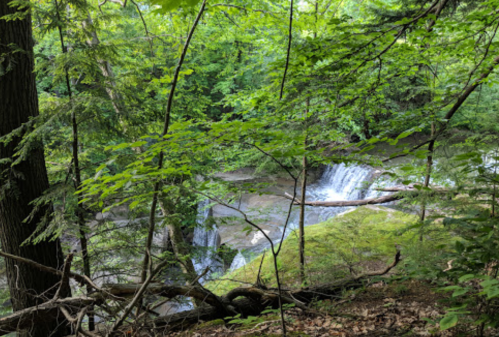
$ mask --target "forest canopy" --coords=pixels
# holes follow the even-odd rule
[[[499,53],[499,0],[303,0],[297,1],[191,0],[0,0],[0,229],[1,281],[0,336],[18,332],[21,336],[119,336],[160,336],[188,329],[200,322],[218,319],[229,326],[259,323],[249,318],[269,313],[279,325],[277,334],[288,335],[294,324],[288,309],[322,317],[325,301],[344,301],[346,290],[364,291],[373,279],[385,282],[426,282],[446,300],[441,312],[425,322],[441,334],[491,336],[498,332],[499,310],[497,201],[499,125],[498,81]],[[352,215],[337,215],[348,207],[358,207]],[[248,262],[253,271],[235,268]],[[401,330],[391,330],[384,335],[399,335]]]

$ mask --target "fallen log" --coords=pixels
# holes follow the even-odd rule
[[[302,288],[294,291],[284,291],[283,296],[284,302],[298,304],[297,307],[301,307],[309,304],[314,301],[319,300],[335,298],[341,295],[345,289],[355,289],[365,286],[365,280],[371,277],[385,275],[397,265],[401,259],[400,251],[397,250],[393,263],[378,271],[360,274],[352,278],[344,279],[327,284],[318,286]],[[231,303],[237,312],[244,317],[251,315],[258,315],[269,306],[276,308],[278,307],[278,299],[276,290],[268,290],[255,287],[235,288],[224,296],[221,297],[222,301]],[[211,307],[202,307],[196,309],[167,316],[158,318],[148,324],[149,327],[155,327],[160,329],[177,330],[187,328],[201,321],[208,321],[227,317],[215,308]]]
[[[64,318],[60,314],[60,307],[73,307],[80,308],[94,304],[95,304],[95,299],[84,297],[76,297],[74,298],[66,298],[50,300],[37,306],[27,308],[16,312],[6,317],[0,318],[0,336],[8,334],[12,332],[23,330],[29,330],[34,324],[43,324],[44,321],[52,321],[58,318],[56,317]]]
[[[134,299],[128,306],[132,309],[134,301],[146,294],[152,294],[169,298],[173,298],[177,296],[186,296],[200,300],[207,304],[190,311],[178,313],[164,317],[146,320],[142,325],[145,329],[156,330],[174,330],[194,324],[202,320],[211,320],[239,314],[243,317],[259,314],[268,307],[279,308],[279,298],[277,289],[265,289],[257,286],[234,289],[224,296],[218,296],[199,285],[182,286],[166,285],[155,283],[143,283],[145,284],[107,285],[101,291],[110,299],[135,294]],[[80,297],[63,299],[55,298],[35,307],[25,309],[0,319],[0,336],[12,332],[30,328],[34,324],[40,324],[43,320],[61,316],[65,316],[77,326],[81,327],[81,313],[85,311],[84,308],[101,303],[102,298]],[[374,272],[361,274],[352,278],[340,280],[324,285],[304,288],[292,291],[286,290],[282,293],[281,300],[285,303],[290,303],[303,310],[315,312],[307,306],[314,301],[339,296],[346,289],[354,289],[364,286],[364,280],[370,277],[384,275],[397,265],[400,260],[400,251],[397,250],[394,262],[382,270]],[[120,333],[115,322],[116,329],[105,332],[105,336],[114,336]],[[71,276],[68,266],[64,272],[60,272],[65,280]],[[89,333],[80,329],[84,335],[102,335],[101,331]],[[79,313],[75,318],[67,309]],[[123,314],[121,318],[126,318],[127,314]]]
[[[358,206],[380,204],[400,200],[407,197],[407,193],[402,194],[400,193],[396,193],[391,195],[374,198],[370,198],[362,200],[335,201],[306,201],[304,204],[308,206],[323,207],[337,207]],[[285,193],[285,197],[290,200],[293,200],[293,205],[299,205],[301,204],[299,200],[293,197],[287,193]]]
[[[217,319],[226,319],[227,315],[213,307],[209,306],[201,306],[195,309],[166,316],[157,318],[149,322],[145,323],[145,327],[151,329],[156,329],[160,331],[166,330],[171,331],[176,331],[188,328],[202,321],[209,321]],[[269,306],[276,308],[275,303],[268,303],[257,301],[247,298],[235,299],[232,303],[231,303],[235,311],[241,314],[242,317],[254,316],[258,315]]]
[[[220,308],[223,301],[222,299],[206,289],[197,285],[189,286],[166,285],[159,283],[152,283],[148,285],[144,295],[154,295],[162,297],[171,298],[178,296],[187,296],[212,306]],[[134,296],[138,291],[142,284],[106,284],[102,286],[106,292],[118,297],[123,297]]]

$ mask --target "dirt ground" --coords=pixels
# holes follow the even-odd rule
[[[459,325],[455,328],[444,331],[439,331],[438,322],[444,313],[446,298],[444,294],[434,292],[428,283],[416,281],[406,281],[388,285],[381,282],[373,285],[363,290],[352,293],[337,301],[321,301],[315,306],[324,316],[310,314],[294,308],[286,312],[286,327],[288,336],[318,337],[337,336],[345,337],[354,336],[475,336],[473,327]],[[197,326],[188,331],[171,333],[166,336],[191,337],[207,336],[220,337],[282,336],[282,329],[278,314],[274,311],[263,316],[240,320],[236,320],[235,324],[228,324],[221,320],[210,322],[202,322]],[[498,331],[488,330],[486,336],[499,336]]]

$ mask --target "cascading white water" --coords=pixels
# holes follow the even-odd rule
[[[310,201],[320,200],[321,201],[335,201],[358,200],[382,196],[390,193],[377,191],[376,188],[387,185],[388,181],[384,180],[373,182],[373,177],[376,173],[374,168],[366,166],[354,165],[346,165],[342,163],[332,166],[328,166],[317,183],[307,186],[306,199]],[[315,207],[307,206],[305,216],[305,226],[312,225],[329,219],[345,211],[351,207]],[[293,211],[285,236],[286,237],[298,228],[299,211],[297,206]]]
[[[347,166],[343,163],[335,165],[327,167],[318,182],[307,187],[307,200],[312,201],[318,200],[323,201],[332,201],[355,200],[362,199],[369,195],[375,195],[378,191],[370,191],[374,169],[366,166],[352,165]],[[305,221],[306,226],[318,223],[326,220],[336,215],[345,211],[348,207],[307,207]],[[298,227],[298,218],[299,212],[297,207],[293,212],[286,236],[293,230]]]
[[[210,215],[210,208],[206,207],[209,205],[209,200],[204,200],[198,204],[198,220],[197,218],[198,225],[194,230],[193,245],[197,247],[204,247],[206,250],[193,259],[194,268],[198,274],[202,273],[207,267],[210,267],[210,271],[207,275],[200,279],[201,284],[211,273],[223,271],[222,263],[217,259],[216,252],[220,244],[220,237],[217,226],[213,224],[212,229],[207,229],[205,224]]]
[[[356,200],[383,195],[385,193],[374,190],[376,187],[385,185],[384,181],[373,184],[374,169],[368,166],[352,165],[346,165],[342,163],[336,165],[327,167],[319,181],[307,187],[307,200],[337,201],[348,200]],[[315,207],[307,206],[306,211],[305,226],[312,225],[326,220],[336,215],[345,211],[349,207]],[[216,229],[207,232],[203,227],[198,227],[195,231],[194,243],[199,246],[212,247],[215,243],[215,237]],[[299,207],[294,207],[291,215],[289,224],[287,228],[285,237],[298,227]],[[229,269],[234,270],[245,265],[248,261],[239,250]],[[213,258],[209,255],[199,261],[196,262],[196,270],[201,273],[205,267],[213,263]],[[207,218],[206,203],[199,207],[204,210],[204,215],[199,218]],[[265,244],[259,246],[251,253],[258,253],[265,248]],[[278,243],[279,239],[273,243]]]
[[[195,270],[198,275],[204,272],[207,267],[210,267],[210,271],[198,280],[202,284],[209,278],[212,273],[217,273],[223,271],[222,263],[217,259],[216,252],[220,244],[220,237],[217,226],[213,224],[212,229],[206,229],[206,222],[210,216],[209,200],[203,200],[198,205],[198,210],[197,225],[194,230],[193,241],[193,246],[202,248],[204,250],[198,253],[192,260]],[[161,314],[181,312],[193,309],[194,307],[192,301],[186,298],[184,302],[171,305],[161,311]]]
[[[362,198],[363,194],[370,185],[370,180],[374,169],[362,166],[354,165],[347,166],[343,163],[336,165],[327,167],[319,182],[311,188],[311,193],[312,195],[316,194],[326,198],[325,200],[354,200]]]
[[[241,252],[240,250],[237,255],[234,258],[231,264],[230,269],[232,271],[240,268],[247,264],[246,258],[245,258]]]

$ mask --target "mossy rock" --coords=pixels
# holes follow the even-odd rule
[[[425,240],[421,243],[419,239],[421,228],[409,228],[418,222],[417,216],[380,206],[362,206],[315,225],[305,227],[305,242],[306,276],[308,285],[323,283],[348,276],[351,269],[360,272],[368,270],[379,270],[392,260],[396,252],[396,244],[401,246],[403,256],[405,251],[418,251],[432,249],[438,244],[451,241],[450,235],[443,231],[443,226],[437,223],[425,228]],[[278,267],[283,285],[288,288],[300,287],[298,234],[294,232],[283,242],[282,247],[278,260]],[[208,283],[207,288],[220,295],[247,283],[251,284],[255,282],[263,254],[242,268],[228,273],[219,280]],[[272,255],[267,251],[262,267],[261,276],[268,286],[275,286],[274,267]]]

